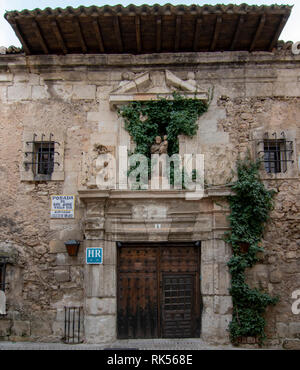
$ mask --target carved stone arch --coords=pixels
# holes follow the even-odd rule
[[[111,109],[115,109],[117,106],[134,101],[140,101],[157,100],[162,97],[171,99],[173,91],[178,91],[187,98],[195,98],[204,101],[208,101],[209,95],[207,91],[202,91],[198,88],[195,80],[191,80],[185,81],[179,78],[173,73],[168,70],[155,70],[151,71],[147,71],[139,74],[129,80],[124,79],[116,89],[110,93],[109,101]],[[130,77],[126,74],[124,78],[131,78]]]

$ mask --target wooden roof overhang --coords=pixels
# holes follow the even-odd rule
[[[49,54],[100,54],[123,53],[138,54],[168,52],[248,51],[270,51],[274,48],[291,12],[292,6],[284,5],[259,6],[239,5],[207,5],[203,6],[193,5],[188,6],[182,5],[168,5],[139,6],[131,5],[124,7],[122,5],[97,7],[97,6],[73,8],[72,7],[51,9],[52,8],[6,12],[5,17],[14,30],[22,45],[26,55]]]

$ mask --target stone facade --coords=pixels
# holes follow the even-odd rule
[[[275,207],[265,233],[263,244],[265,251],[259,263],[247,273],[250,283],[280,297],[279,303],[267,311],[267,345],[282,345],[286,348],[297,348],[300,331],[300,316],[292,312],[292,292],[300,288],[299,220],[300,202],[299,164],[300,142],[300,57],[284,53],[215,52],[211,53],[185,53],[146,55],[90,55],[44,56],[0,55],[0,151],[1,155],[0,174],[1,195],[0,210],[0,255],[8,257],[6,276],[7,314],[0,317],[0,340],[61,341],[64,329],[64,307],[80,306],[84,307],[84,340],[88,343],[110,342],[116,338],[116,274],[117,268],[116,241],[201,241],[201,292],[203,303],[201,338],[211,343],[228,343],[229,335],[227,330],[231,317],[230,277],[227,266],[231,251],[221,238],[228,227],[228,206],[224,198],[230,192],[225,185],[234,179],[232,174],[238,157],[250,152],[254,159],[258,154],[257,143],[262,140],[265,132],[279,135],[284,131],[293,148],[286,172],[274,175],[262,171],[262,177],[268,187],[277,190]],[[186,200],[183,191],[147,191],[147,195],[137,192],[97,188],[97,153],[94,146],[105,145],[118,158],[120,144],[133,149],[134,145],[124,127],[124,123],[117,113],[117,105],[134,100],[147,100],[159,94],[169,94],[178,90],[187,96],[197,93],[199,99],[212,98],[208,111],[199,119],[198,133],[194,138],[180,137],[180,153],[202,153],[205,157],[205,182],[207,186],[204,197],[197,201]],[[30,172],[24,168],[26,144],[34,134],[47,136],[51,133],[59,144],[59,168],[55,168],[51,181],[36,181]],[[56,194],[76,194],[75,219],[50,219],[50,196]],[[84,264],[86,247],[104,247],[104,264],[92,266]],[[78,256],[70,257],[66,252],[64,241],[74,238],[81,241]]]

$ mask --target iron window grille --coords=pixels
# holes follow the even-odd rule
[[[265,133],[263,140],[258,142],[258,146],[259,145],[263,144],[263,150],[258,152],[258,153],[264,164],[265,169],[267,173],[285,173],[287,170],[287,166],[288,162],[293,163],[292,157],[293,151],[293,142],[286,140],[285,134],[286,133],[282,132],[280,138],[277,138],[277,134],[275,133],[272,134],[272,138],[269,138],[268,133]]]
[[[64,343],[73,344],[78,344],[83,342],[82,336],[83,330],[83,308],[81,307],[64,307],[65,312],[64,329],[64,335],[62,339]]]
[[[6,266],[8,258],[9,257],[4,257],[0,256],[0,290],[5,291],[6,285],[5,279],[6,273]]]
[[[55,161],[55,155],[60,155],[55,149],[55,145],[59,145],[61,144],[53,140],[53,134],[49,134],[49,140],[45,140],[45,135],[43,134],[41,135],[41,139],[37,141],[37,134],[33,134],[33,140],[26,142],[26,145],[32,145],[32,151],[25,151],[25,157],[30,157],[32,161],[25,161],[24,164],[26,170],[31,166],[34,176],[36,180],[46,180],[51,179],[51,176],[54,170],[54,165],[61,165]]]

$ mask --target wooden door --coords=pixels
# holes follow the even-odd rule
[[[118,250],[117,325],[119,339],[135,338],[152,338],[165,337],[176,338],[200,336],[200,322],[201,308],[199,276],[200,268],[200,255],[198,247],[184,244],[156,244],[146,243],[138,245],[135,243],[131,245],[124,244]]]
[[[163,274],[162,305],[162,337],[167,338],[189,338],[195,336],[196,325],[194,311],[194,295],[195,275],[193,274],[188,275],[182,274]]]

